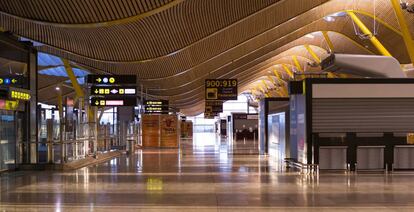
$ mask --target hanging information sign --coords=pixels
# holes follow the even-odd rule
[[[122,97],[92,97],[91,100],[90,104],[93,106],[136,106],[136,97],[129,97],[126,96]]]
[[[144,103],[145,113],[149,114],[150,113],[168,114],[169,110],[169,101],[167,100],[145,100]]]
[[[205,103],[205,113],[219,113],[223,112],[223,101],[210,100],[206,100]]]
[[[205,82],[205,99],[208,100],[237,100],[238,92],[237,94],[237,89],[238,83],[237,79],[206,79]]]
[[[130,86],[92,86],[90,90],[90,94],[93,95],[105,96],[114,95],[126,96],[129,95],[136,95],[136,87]]]
[[[92,75],[87,75],[87,83],[90,84],[110,85],[121,84],[135,84],[137,83],[135,75],[98,75],[90,74]]]

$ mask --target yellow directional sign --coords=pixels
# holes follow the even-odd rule
[[[95,84],[93,85],[102,84],[110,84],[112,85],[117,84],[119,85],[132,84],[130,85],[135,84],[137,83],[137,79],[135,75],[101,75],[91,74],[87,76],[86,82],[89,84]]]
[[[9,94],[9,98],[19,100],[29,101],[31,97],[30,92],[29,90],[23,89],[14,88],[10,87]]]
[[[16,110],[18,106],[18,101],[4,100],[0,99],[0,109],[9,110]]]
[[[13,84],[17,83],[17,80],[16,79],[12,79],[11,81]]]

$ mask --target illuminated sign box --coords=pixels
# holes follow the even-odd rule
[[[106,85],[125,84],[135,84],[137,83],[136,76],[134,75],[98,75],[90,74],[92,75],[87,75],[87,77],[86,82],[89,84],[97,84]]]
[[[7,110],[17,110],[18,104],[18,102],[16,101],[6,100],[0,99],[0,109]]]
[[[205,99],[208,100],[237,100],[238,93],[237,86],[238,88],[238,83],[237,79],[206,79],[205,82]]]
[[[136,95],[137,92],[136,87],[130,86],[92,86],[90,90],[90,94],[93,95],[99,95],[103,96],[112,95],[129,96],[128,95],[132,96]]]
[[[20,87],[27,83],[27,78],[23,77],[24,76],[8,75],[0,75],[0,86],[15,86]]]
[[[31,98],[30,91],[25,89],[16,88],[12,87],[7,87],[9,88],[4,88],[0,90],[0,98],[15,100],[29,101]]]
[[[90,101],[90,104],[93,106],[136,106],[136,97],[121,97],[117,98],[117,97],[112,98],[106,97],[92,97]]]
[[[13,88],[11,86],[9,89],[9,98],[11,99],[18,100],[29,101],[31,98],[30,92],[29,90]]]
[[[168,114],[169,110],[169,101],[167,100],[145,100],[144,103],[145,113],[153,113]]]
[[[223,101],[210,100],[206,100],[205,103],[205,113],[218,113],[223,112]]]
[[[204,113],[204,118],[207,119],[213,119],[220,114],[214,113]]]

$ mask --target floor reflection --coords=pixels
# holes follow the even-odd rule
[[[146,210],[207,210],[237,210],[256,211],[260,209],[277,210],[344,210],[372,209],[379,210],[409,210],[414,204],[413,174],[394,174],[390,175],[376,174],[352,174],[334,173],[322,174],[318,177],[283,171],[281,163],[275,157],[258,155],[257,141],[229,141],[214,134],[194,134],[194,140],[183,140],[179,149],[149,149],[139,150],[134,154],[113,159],[105,163],[68,172],[17,172],[0,175],[0,209],[7,211],[43,211],[47,210],[78,211],[107,210],[115,211],[126,210],[135,211],[140,208]]]

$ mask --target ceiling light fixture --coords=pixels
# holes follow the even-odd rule
[[[314,37],[314,35],[310,34],[305,35],[306,39],[307,38],[313,39]]]
[[[336,20],[335,19],[333,16],[325,16],[323,19],[328,22],[332,22]]]

